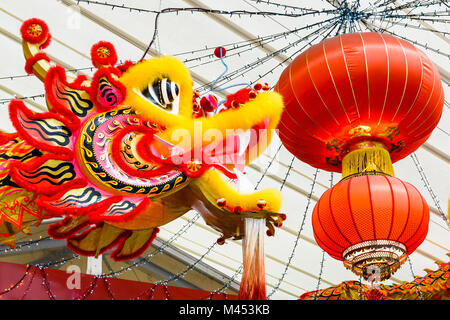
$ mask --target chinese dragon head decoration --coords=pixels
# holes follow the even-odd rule
[[[285,106],[279,125],[279,135],[285,147],[299,159],[317,168],[342,173],[342,181],[324,193],[314,208],[312,219],[314,234],[317,244],[331,256],[344,262],[344,266],[367,280],[375,271],[381,280],[387,279],[425,239],[428,231],[429,211],[427,203],[415,187],[395,177],[392,164],[413,152],[425,142],[439,122],[443,109],[444,95],[439,72],[427,55],[409,43],[390,35],[370,32],[345,34],[325,40],[311,47],[298,56],[283,72],[275,88],[283,97]]]
[[[279,213],[282,198],[277,190],[268,189],[246,194],[239,193],[225,178],[236,178],[244,166],[266,149],[271,137],[271,130],[277,126],[284,105],[279,93],[243,89],[229,96],[219,112],[214,112],[218,101],[211,96],[198,102],[199,95],[194,91],[189,72],[180,61],[172,57],[161,57],[116,65],[118,59],[114,47],[109,42],[99,42],[92,47],[91,54],[93,64],[97,69],[91,80],[85,76],[69,77],[61,66],[51,64],[49,57],[42,50],[50,43],[50,35],[47,25],[39,18],[25,21],[21,28],[27,73],[33,73],[44,82],[49,112],[37,113],[27,108],[21,100],[12,100],[9,107],[11,120],[17,132],[12,134],[2,133],[0,150],[2,218],[1,230],[5,243],[19,231],[28,232],[29,225],[50,217],[64,217],[62,221],[49,225],[48,234],[55,239],[66,239],[68,248],[81,255],[96,256],[110,249],[112,258],[119,261],[137,257],[145,251],[157,234],[159,227],[194,209],[200,213],[207,224],[223,235],[217,242],[223,243],[226,238],[243,239],[251,237],[246,234],[245,220],[262,220],[270,235],[285,216]],[[265,297],[265,283],[251,271],[251,257],[243,277],[245,298]],[[253,280],[260,281],[262,295],[255,295],[253,286],[247,284]],[[247,256],[254,256],[254,252],[245,252]]]

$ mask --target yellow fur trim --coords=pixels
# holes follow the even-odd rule
[[[127,89],[127,96],[122,105],[129,106],[138,111],[140,115],[150,121],[169,127],[178,126],[187,119],[192,119],[192,111],[193,83],[188,70],[181,61],[173,57],[159,57],[143,61],[130,68],[121,76],[119,80]],[[178,84],[180,89],[179,114],[175,115],[163,110],[146,99],[138,95],[135,91],[140,92],[157,79],[163,78],[166,77]]]
[[[247,163],[251,161],[265,150],[270,142],[272,135],[272,130],[277,127],[283,107],[282,96],[274,92],[262,92],[255,99],[244,104],[239,108],[226,111],[209,118],[202,118],[181,123],[179,127],[174,127],[168,128],[161,137],[186,150],[190,150],[192,146],[197,147],[204,146],[212,142],[205,133],[206,131],[218,133],[214,136],[226,137],[227,130],[235,130],[239,129],[245,131],[262,122],[266,119],[269,119],[267,134],[267,145],[259,145],[257,152],[249,152],[250,155],[255,155],[251,159],[247,159]]]
[[[208,200],[217,207],[217,200],[221,198],[225,198],[227,205],[234,207],[240,206],[245,211],[251,211],[257,209],[257,204],[259,200],[265,200],[267,203],[265,209],[272,212],[280,212],[282,197],[280,191],[276,189],[266,189],[249,194],[243,194],[238,192],[231,184],[224,180],[221,174],[215,170],[210,170],[193,182],[201,191]]]

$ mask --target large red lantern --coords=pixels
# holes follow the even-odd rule
[[[343,158],[347,153],[355,148],[355,144],[369,141],[378,145],[389,152],[393,162],[402,159],[424,143],[438,123],[443,109],[444,95],[438,70],[424,53],[409,43],[392,36],[373,32],[344,34],[324,41],[311,47],[296,58],[283,72],[275,88],[283,96],[285,107],[279,126],[279,135],[286,148],[299,159],[315,167],[330,171],[340,172]]]
[[[314,234],[317,243],[334,258],[344,261],[344,265],[357,274],[367,278],[371,275],[370,271],[377,270],[381,281],[388,278],[424,240],[427,234],[429,219],[429,209],[424,199],[414,186],[397,178],[381,175],[366,175],[344,180],[325,192],[320,199],[314,209],[312,219]]]
[[[387,279],[425,239],[428,230],[429,208],[420,193],[411,185],[395,178],[392,163],[405,157],[425,142],[439,121],[443,109],[444,95],[438,70],[424,53],[409,43],[389,35],[376,33],[351,33],[328,39],[311,47],[300,55],[283,71],[275,88],[283,96],[285,107],[279,126],[279,135],[285,147],[299,159],[317,168],[342,173],[343,180],[334,187],[325,192],[315,207],[312,220],[315,238],[319,246],[335,258],[344,261],[344,265],[355,273],[367,279],[374,270],[378,271],[379,280]]]

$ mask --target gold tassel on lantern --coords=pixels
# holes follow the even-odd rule
[[[362,175],[371,174],[386,174],[394,177],[394,171],[390,155],[386,148],[385,149],[384,144],[372,141],[364,141],[352,145],[348,153],[344,157],[342,161],[342,177],[345,178]]]

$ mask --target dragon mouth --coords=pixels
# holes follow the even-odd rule
[[[163,79],[158,79],[148,84],[143,90],[133,89],[134,92],[142,98],[149,102],[153,105],[171,114],[178,115],[179,111],[179,99],[180,91],[179,86],[176,82],[171,81],[167,78],[161,78]]]
[[[157,134],[153,135],[152,139],[147,140],[146,148],[151,155],[167,164],[178,165],[182,166],[196,159],[200,163],[220,169],[224,172],[229,173],[237,170],[243,172],[247,162],[257,156],[261,151],[267,147],[267,132],[269,124],[269,118],[266,119],[247,130],[235,129],[225,136],[201,147],[200,149],[192,147],[188,150],[180,148],[163,139]]]

